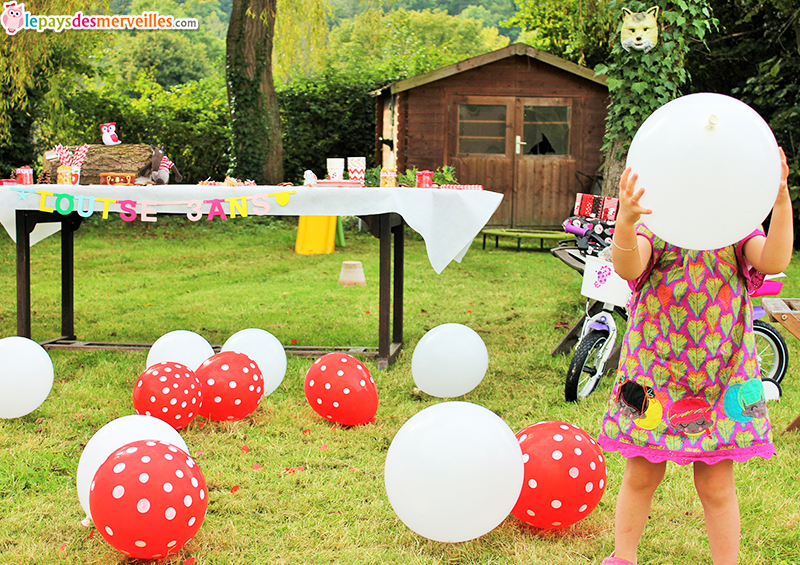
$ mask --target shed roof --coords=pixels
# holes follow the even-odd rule
[[[405,91],[458,74],[462,72],[486,65],[508,57],[516,55],[527,56],[607,87],[606,75],[597,75],[592,70],[535,48],[523,43],[515,43],[503,48],[477,56],[419,75],[389,85],[393,94]],[[386,87],[375,92],[376,94],[386,89]]]

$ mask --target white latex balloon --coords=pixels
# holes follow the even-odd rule
[[[719,94],[699,93],[678,98],[664,105],[647,118],[635,135],[629,151],[626,165],[639,175],[637,186],[646,188],[640,204],[653,210],[652,214],[642,217],[642,221],[660,238],[679,247],[702,250],[717,249],[737,242],[759,227],[770,211],[776,199],[780,180],[780,157],[777,143],[769,126],[752,108],[733,98]]]
[[[87,443],[80,458],[76,475],[77,489],[80,503],[89,518],[91,516],[89,502],[89,495],[91,484],[98,469],[112,453],[121,447],[131,442],[150,439],[169,443],[185,451],[190,453],[181,435],[171,426],[165,422],[154,417],[143,415],[129,415],[113,420],[98,430]]]
[[[262,373],[264,380],[264,396],[271,394],[281,383],[285,375],[287,367],[287,357],[283,346],[277,338],[266,330],[255,328],[249,328],[237,332],[223,344],[221,351],[232,351],[245,354],[257,364]]]
[[[150,348],[146,362],[146,368],[158,363],[167,362],[175,362],[180,363],[195,371],[203,362],[214,354],[214,350],[205,338],[194,332],[186,330],[175,330],[162,335]]]
[[[435,327],[426,333],[415,347],[412,359],[412,375],[418,388],[430,395],[443,398],[451,398],[463,395],[475,388],[484,377],[488,367],[488,351],[481,337],[472,329],[462,324],[448,323]]]
[[[37,409],[46,399],[51,391],[54,380],[54,368],[49,355],[41,345],[27,338],[15,336],[0,339],[0,418],[8,419],[22,417]]]
[[[422,536],[439,542],[461,542],[482,536],[496,527],[507,517],[520,496],[524,474],[522,453],[514,433],[502,419],[488,409],[467,402],[445,402],[424,409],[406,422],[396,434],[388,451],[385,466],[385,485],[389,500],[398,517],[411,529]]]

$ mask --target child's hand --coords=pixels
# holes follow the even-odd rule
[[[791,199],[788,188],[788,179],[789,169],[787,159],[783,149],[779,147],[781,162],[781,176],[776,204],[782,201],[783,199],[791,205]]]
[[[621,175],[619,189],[619,209],[617,219],[617,223],[625,223],[629,225],[634,225],[640,218],[641,214],[651,214],[652,210],[642,207],[638,202],[645,192],[644,187],[635,192],[635,186],[638,176],[636,173],[631,174],[631,169],[629,166]]]

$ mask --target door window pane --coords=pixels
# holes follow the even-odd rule
[[[569,155],[569,141],[571,108],[566,106],[525,106],[523,132],[526,154],[541,155]]]
[[[461,104],[459,108],[459,133],[458,142],[460,154],[506,154],[506,105]]]

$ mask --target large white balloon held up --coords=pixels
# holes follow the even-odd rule
[[[781,175],[779,148],[771,129],[755,111],[743,102],[721,94],[699,93],[675,99],[661,107],[648,117],[636,133],[629,150],[626,165],[639,175],[637,186],[646,189],[640,204],[654,211],[641,220],[660,238],[682,248],[700,250],[717,249],[738,242],[760,226],[770,211],[776,199]]]

